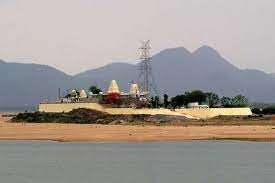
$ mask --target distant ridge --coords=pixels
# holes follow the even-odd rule
[[[71,83],[70,76],[54,68],[48,66],[36,64],[28,64],[10,63],[0,64],[0,84],[1,88],[0,99],[0,107],[12,107],[31,106],[37,104],[43,99],[47,98],[51,100],[56,99],[58,87],[68,87]]]
[[[203,46],[191,53],[183,47],[165,49],[152,57],[151,61],[156,81],[160,91],[160,93],[167,93],[171,96],[188,90],[199,89],[206,91],[212,91],[217,93],[222,96],[231,96],[241,94],[248,96],[251,101],[271,102],[275,102],[275,79],[269,75],[259,70],[242,70],[233,65],[225,59],[214,49],[208,46]],[[75,76],[75,78],[81,77],[88,78],[95,78],[99,81],[108,81],[115,78],[122,90],[127,92],[131,81],[138,77],[137,65],[118,63],[113,63],[99,68],[90,70]],[[105,82],[97,82],[100,83],[105,83],[101,87],[107,86]]]
[[[183,47],[166,49],[157,54],[152,57],[151,61],[156,82],[161,94],[166,93],[171,96],[190,90],[196,89],[200,89],[204,91],[212,91],[217,93],[221,96],[231,96],[239,94],[246,95],[251,101],[266,102],[275,102],[275,78],[274,74],[267,74],[258,70],[240,70],[225,59],[214,49],[208,46],[203,46],[191,53]],[[0,95],[0,107],[18,107],[28,105],[37,105],[39,101],[47,99],[54,100],[58,98],[58,89],[60,86],[63,95],[67,92],[67,89],[78,88],[82,88],[87,89],[90,85],[94,84],[106,91],[110,81],[114,78],[117,82],[121,91],[128,92],[131,81],[137,81],[138,75],[138,65],[123,63],[111,63],[99,68],[88,70],[73,76],[68,75],[63,72],[51,67],[45,65],[33,64],[6,63],[0,60],[0,84],[1,88]]]

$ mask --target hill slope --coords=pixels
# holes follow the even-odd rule
[[[189,90],[200,89],[204,91],[212,91],[217,93],[222,96],[231,96],[239,94],[245,95],[252,101],[271,102],[275,102],[275,79],[263,72],[258,70],[241,70],[231,64],[226,60],[216,51],[208,46],[204,46],[191,53],[184,48],[176,48],[163,50],[163,51],[152,57],[151,62],[156,82],[161,94],[167,93],[171,96]],[[132,80],[137,80],[138,74],[137,65],[124,64],[120,63],[114,63],[97,69],[86,71],[75,76],[75,78],[100,78],[100,83],[104,86],[108,86],[108,82],[112,79],[116,79],[118,82],[121,89],[126,92],[129,90],[129,86]]]
[[[72,77],[66,74],[51,67],[43,65],[33,64],[26,64],[10,63],[0,62],[0,83],[1,87],[0,96],[0,107],[8,107],[29,106],[37,104],[41,100],[47,98],[50,100],[55,99],[58,95],[58,87],[68,87],[70,84],[70,80]]]
[[[155,79],[160,93],[168,93],[170,97],[188,90],[200,89],[204,91],[212,91],[217,93],[222,96],[231,96],[239,94],[246,95],[251,101],[268,102],[275,102],[275,77],[258,70],[241,70],[228,62],[214,49],[207,46],[204,46],[191,53],[184,48],[180,48],[166,49],[152,57],[151,62]],[[37,105],[42,99],[55,100],[58,96],[58,88],[61,88],[63,94],[67,89],[78,88],[87,88],[92,84],[96,84],[106,91],[111,79],[116,79],[121,91],[128,92],[131,81],[137,81],[138,75],[138,65],[122,63],[114,63],[95,69],[89,70],[85,72],[72,76],[66,74],[49,66],[34,64],[29,64],[7,63],[0,60],[0,107],[15,107],[29,105]]]

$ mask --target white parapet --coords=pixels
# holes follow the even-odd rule
[[[101,105],[98,103],[48,103],[44,104],[39,104],[39,111],[42,112],[69,112],[73,110],[74,109],[84,108],[96,110],[104,112],[106,112],[112,115],[135,114],[161,115],[182,116],[184,116],[188,118],[199,118],[203,119],[212,118],[218,116],[247,116],[252,115],[250,108],[204,108],[196,109],[198,108],[192,109],[177,109],[174,111],[167,109],[144,109],[122,108],[105,108]]]
[[[42,112],[52,112],[56,113],[61,112],[69,112],[75,109],[84,108],[96,110],[100,111],[104,111],[104,109],[100,104],[96,103],[49,103],[43,104],[39,104],[39,111]]]
[[[247,107],[245,108],[200,108],[202,109],[196,108],[178,109],[176,109],[176,111],[183,114],[190,115],[196,117],[203,118],[201,119],[213,118],[219,116],[247,116],[252,115],[251,109]]]

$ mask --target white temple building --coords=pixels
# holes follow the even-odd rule
[[[85,90],[81,90],[79,96],[81,98],[87,98],[87,94],[86,94]]]
[[[129,94],[132,95],[139,95],[140,91],[139,93],[139,88],[137,84],[136,83],[132,83],[130,89]]]
[[[109,86],[108,93],[108,94],[113,93],[120,93],[119,87],[118,86],[115,80],[112,80]]]

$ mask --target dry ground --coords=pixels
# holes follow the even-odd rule
[[[9,121],[10,117],[3,117],[0,113],[0,140],[41,140],[66,141],[87,141],[106,142],[113,141],[111,142],[127,141],[131,142],[146,141],[165,141],[188,140],[242,140],[265,141],[275,141],[275,119],[265,121],[265,120],[260,121],[246,120],[243,124],[237,120],[236,121],[224,120],[217,120],[195,123],[197,122],[184,123],[184,125],[154,126],[146,126],[138,125],[140,126],[126,125],[102,125],[70,124],[42,123],[44,124],[26,123],[10,123]]]

